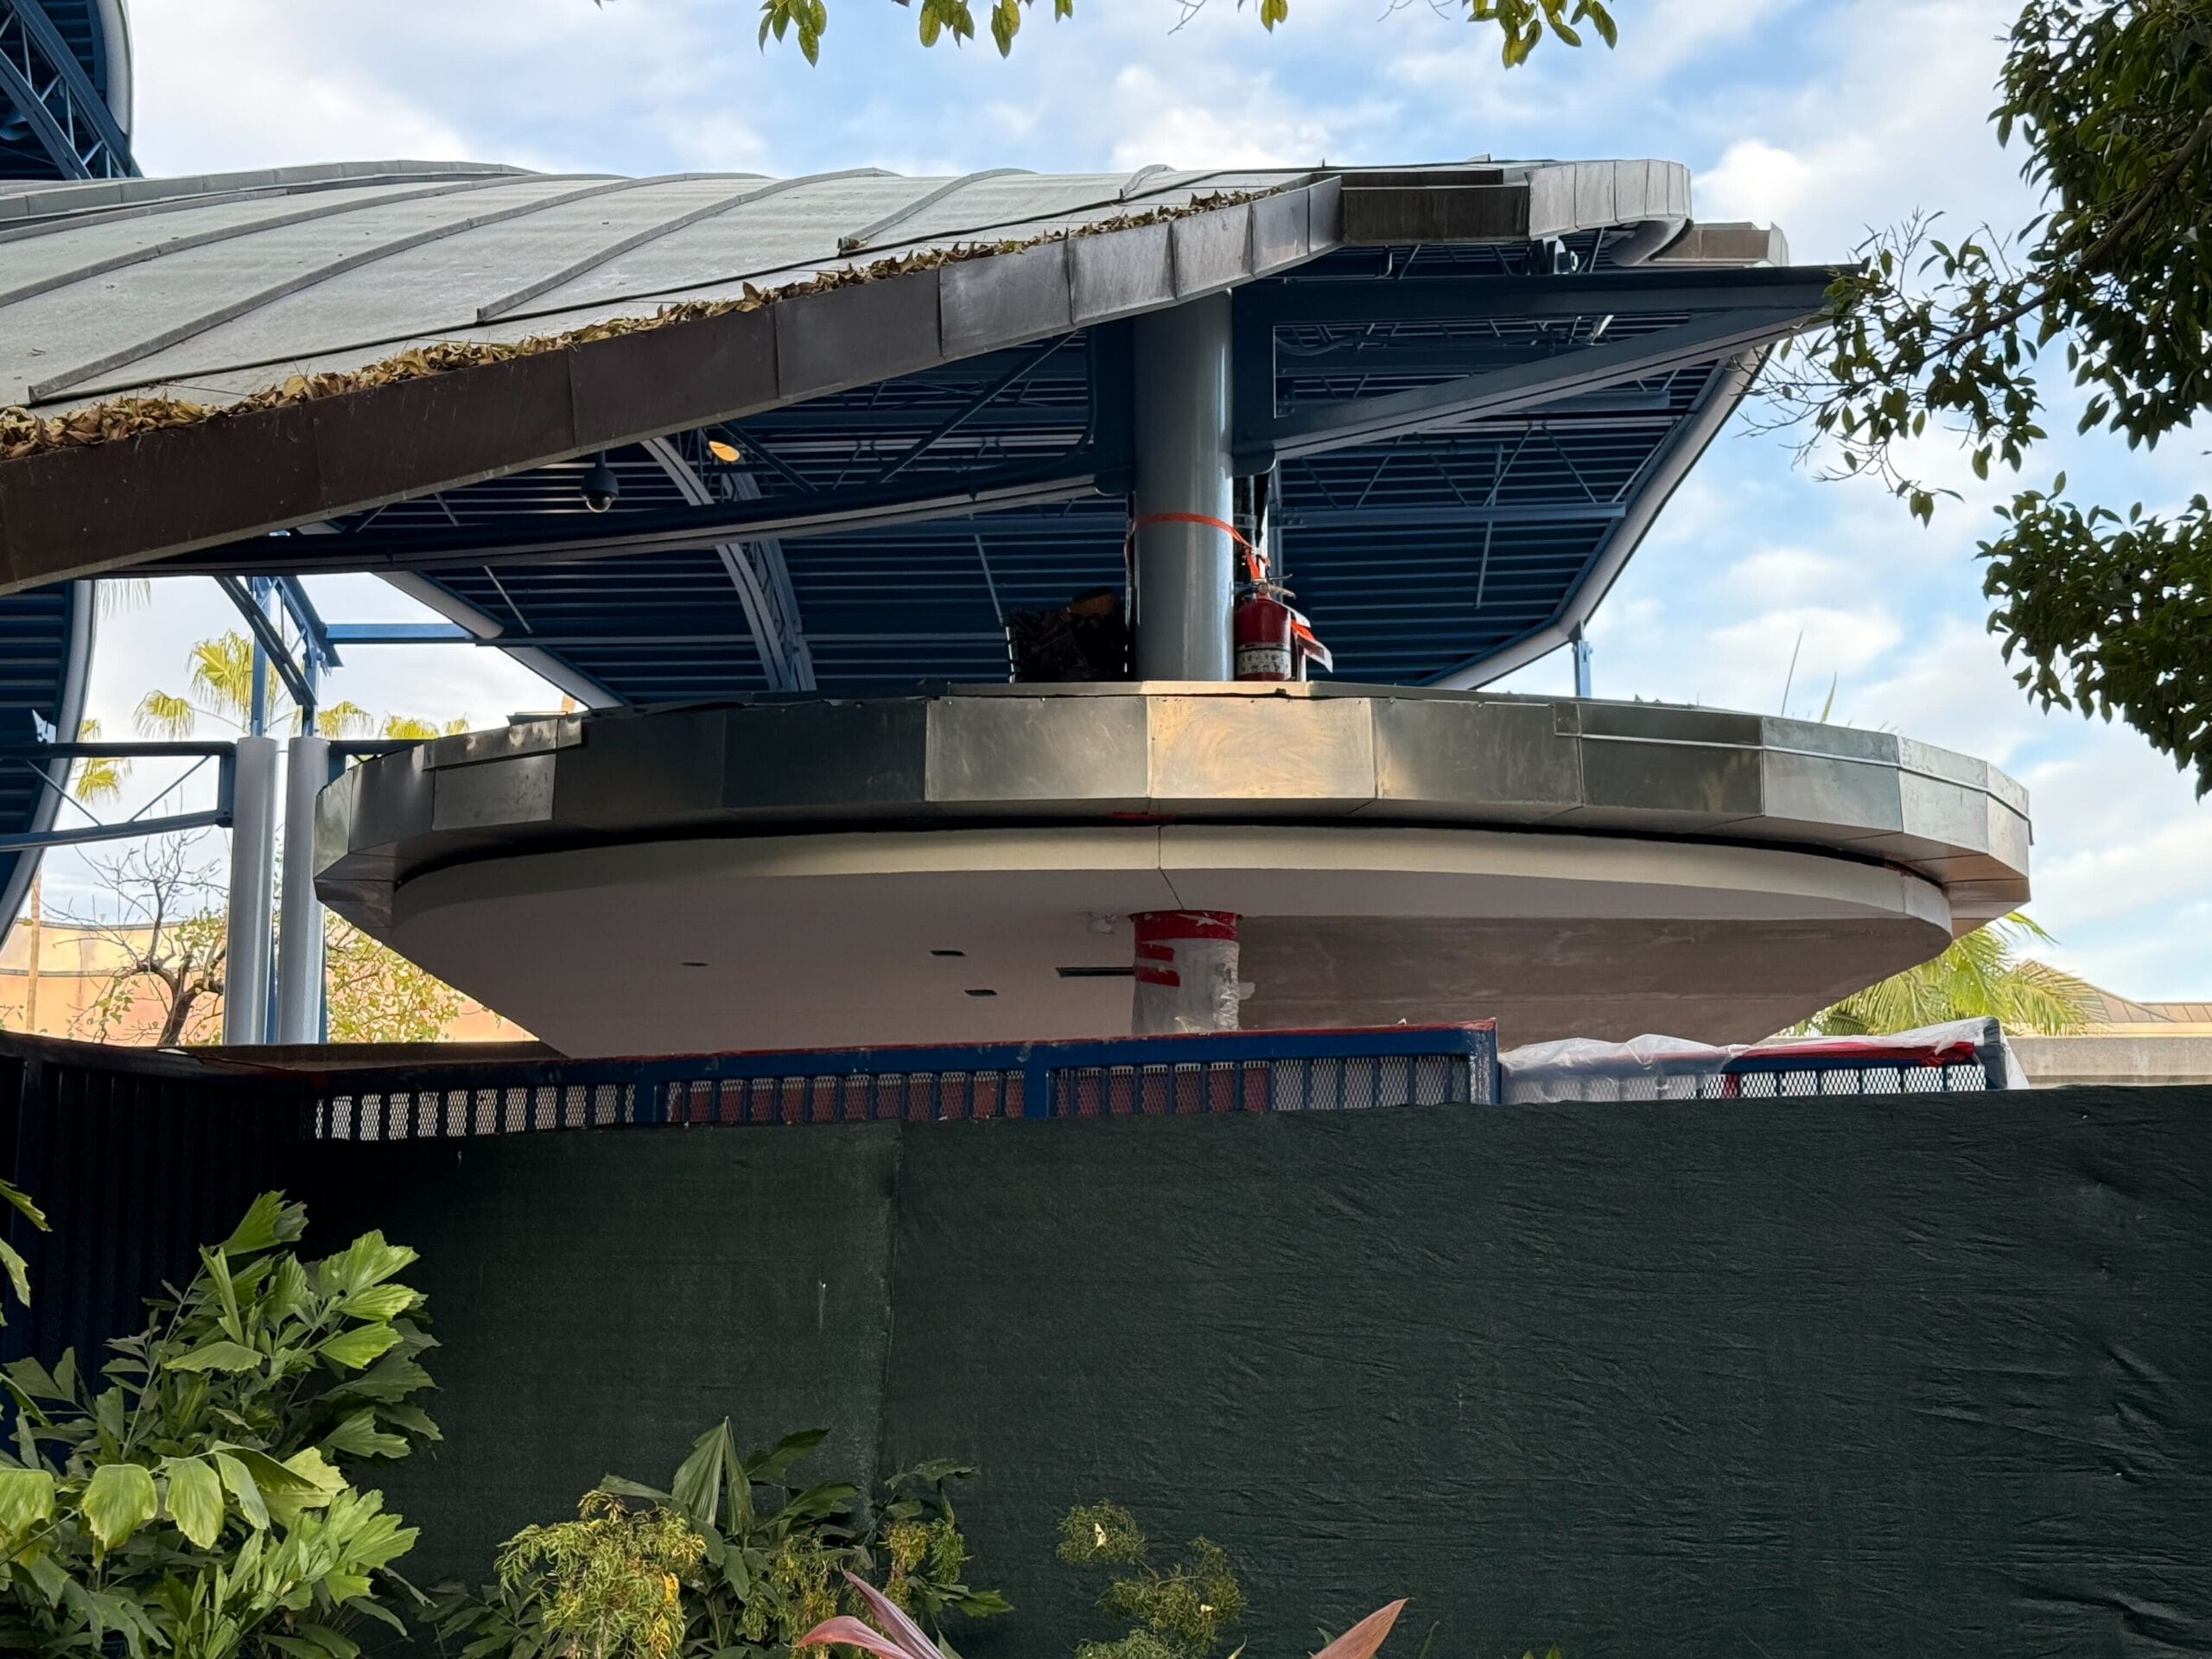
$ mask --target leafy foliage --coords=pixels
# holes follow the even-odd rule
[[[377,1580],[416,1536],[341,1471],[340,1463],[402,1457],[438,1431],[413,1398],[430,1384],[417,1357],[433,1344],[418,1323],[423,1299],[397,1278],[416,1255],[371,1232],[334,1256],[305,1264],[291,1248],[305,1230],[305,1209],[270,1192],[256,1200],[229,1238],[200,1252],[200,1270],[183,1291],[150,1303],[154,1322],[142,1335],[118,1341],[96,1389],[67,1354],[51,1373],[33,1359],[14,1361],[0,1375],[14,1417],[13,1445],[0,1452],[0,1650],[47,1656],[177,1656],[177,1659],[350,1659],[359,1649],[343,1627],[367,1617],[404,1629],[377,1598]]]
[[[72,769],[68,788],[74,799],[87,803],[119,799],[130,769],[130,761],[111,757],[93,757],[76,760]],[[79,722],[77,736],[80,742],[96,742],[103,735],[100,721],[87,717]]]
[[[1833,445],[1841,473],[1877,475],[1924,522],[1942,493],[1910,470],[1903,447],[1934,427],[1961,435],[1979,477],[1998,464],[2018,471],[2045,434],[2044,361],[2063,346],[2065,371],[2085,399],[2080,430],[2102,429],[2132,446],[2157,444],[2212,406],[2212,0],[2028,0],[2013,27],[1993,118],[2001,143],[2024,143],[2023,177],[2044,195],[2046,210],[2016,232],[1939,240],[1924,217],[1874,238],[1830,290],[1827,323],[1803,351],[1783,358],[1769,390],[1815,447]],[[2017,493],[1997,535],[1981,543],[1993,619],[2021,685],[2043,704],[2123,717],[2212,791],[2212,512],[2201,495],[2172,516],[2067,502],[2063,474],[2050,490]]]
[[[1957,938],[1936,958],[1867,988],[1811,1017],[1796,1031],[1833,1036],[1879,1034],[1980,1016],[1996,1016],[2009,1031],[2062,1033],[2082,1031],[2088,1022],[2094,994],[2083,981],[2018,953],[2028,941],[2050,942],[2050,935],[2022,912],[2013,914]]]
[[[805,1634],[848,1607],[839,1577],[887,1570],[887,1592],[901,1611],[936,1625],[951,1612],[982,1618],[1010,1611],[1002,1596],[964,1583],[967,1550],[948,1488],[975,1471],[954,1461],[932,1461],[892,1478],[873,1518],[858,1514],[859,1489],[845,1483],[789,1484],[790,1472],[818,1448],[827,1432],[817,1428],[788,1436],[766,1449],[742,1453],[728,1419],[700,1436],[664,1491],[609,1475],[587,1503],[639,1500],[671,1516],[698,1537],[699,1554],[681,1569],[683,1641],[669,1652],[685,1659],[762,1659],[790,1650]],[[545,1582],[502,1572],[499,1581],[474,1592],[456,1584],[440,1586],[427,1614],[441,1637],[463,1641],[460,1659],[548,1659],[566,1654]]]
[[[1116,1503],[1103,1502],[1073,1508],[1063,1517],[1057,1554],[1062,1560],[1076,1566],[1107,1566],[1133,1569],[1109,1580],[1097,1600],[1102,1610],[1130,1624],[1128,1632],[1114,1641],[1079,1643],[1076,1659],[1208,1659],[1245,1611],[1245,1595],[1222,1548],[1202,1536],[1190,1541],[1188,1560],[1175,1561],[1164,1570],[1151,1564],[1148,1544],[1131,1513]]]
[[[1452,0],[1472,24],[1493,26],[1499,33],[1502,62],[1510,68],[1522,62],[1548,36],[1575,48],[1584,43],[1579,25],[1587,24],[1609,48],[1617,42],[1617,28],[1603,0]],[[759,41],[792,39],[809,63],[818,62],[822,38],[829,22],[826,0],[761,0]],[[918,39],[925,48],[948,39],[957,45],[976,38],[976,19],[969,0],[897,0],[914,12]],[[1027,14],[1039,0],[988,0],[988,29],[1000,55],[1009,55]],[[1254,0],[1250,9],[1262,28],[1271,32],[1289,19],[1289,0]],[[1074,0],[1049,0],[1055,22],[1074,16]],[[1185,22],[1203,10],[1208,0],[1181,0]],[[1236,0],[1237,10],[1245,10],[1245,0]],[[1396,10],[1400,0],[1384,8]]]
[[[683,1517],[661,1506],[633,1510],[613,1494],[596,1491],[584,1495],[574,1521],[525,1529],[503,1548],[498,1567],[499,1586],[505,1595],[529,1599],[540,1607],[545,1651],[579,1659],[668,1659],[685,1633],[679,1575],[700,1561],[704,1544]]]
[[[325,941],[329,1038],[335,1042],[428,1042],[438,1040],[465,1005],[461,993],[332,912],[325,912]]]
[[[9,1210],[20,1214],[30,1226],[42,1231],[49,1229],[43,1213],[28,1195],[5,1180],[0,1179],[0,1272],[4,1272],[7,1290],[0,1291],[0,1325],[5,1325],[7,1291],[25,1306],[29,1306],[31,1293],[25,1259],[7,1238]]]

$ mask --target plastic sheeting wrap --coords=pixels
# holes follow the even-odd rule
[[[869,1481],[925,1455],[970,1458],[984,1471],[963,1496],[976,1582],[1005,1588],[1018,1613],[952,1633],[966,1659],[1052,1659],[1114,1630],[1051,1548],[1065,1507],[1108,1496],[1130,1505],[1162,1546],[1203,1532],[1232,1550],[1251,1592],[1250,1652],[1291,1659],[1385,1599],[1413,1598],[1392,1652],[1487,1659],[1557,1641],[1570,1659],[1616,1656],[2127,1656],[2212,1653],[2212,1090],[2072,1090],[2006,1095],[1831,1099],[1803,1110],[1742,1099],[1178,1118],[682,1132],[582,1131],[448,1145],[323,1146],[300,1179],[326,1246],[370,1224],[419,1249],[442,1348],[431,1357],[445,1442],[379,1476],[392,1502],[426,1530],[410,1578],[486,1571],[496,1542],[525,1522],[559,1517],[606,1471],[662,1479],[700,1427],[728,1413],[748,1444],[814,1423],[834,1430],[820,1472]]]
[[[1937,1093],[1951,1080],[1941,1073],[1981,1071],[1973,1088],[2026,1089],[2031,1084],[1996,1020],[1985,1018],[1948,1022],[1880,1036],[1778,1039],[1755,1045],[1716,1045],[1649,1033],[1620,1043],[1577,1038],[1524,1046],[1501,1053],[1502,1098],[1511,1104],[1583,1100],[1691,1099],[1752,1092],[1730,1084],[1751,1077],[1777,1078],[1795,1073],[1806,1082],[1802,1094],[1914,1092],[1916,1083],[1930,1082]],[[1786,1092],[1770,1085],[1763,1093]]]

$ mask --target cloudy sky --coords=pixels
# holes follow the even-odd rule
[[[1779,223],[1801,261],[1846,255],[1866,230],[1924,207],[1967,222],[2018,223],[2027,213],[2013,166],[1985,127],[2005,9],[1978,0],[1618,0],[1621,48],[1577,54],[1548,44],[1522,70],[1503,71],[1490,37],[1440,0],[1294,0],[1290,24],[1270,36],[1226,0],[1186,17],[1177,0],[1078,0],[1077,19],[1054,26],[1044,4],[1011,58],[914,44],[910,14],[876,0],[835,0],[821,67],[810,69],[791,48],[756,49],[753,0],[134,0],[137,152],[148,173],[402,156],[631,173],[732,170],[779,174],[868,165],[933,175],[1012,164],[1048,169],[1533,157],[1663,156],[1693,167],[1697,216]],[[1974,547],[2001,493],[1936,450],[1926,468],[1964,493],[1923,531],[1872,487],[1819,482],[1774,437],[1732,430],[1674,501],[1592,626],[1598,692],[1774,710],[1839,720],[1893,729],[1996,760],[2034,794],[2036,914],[2061,939],[2056,957],[2111,988],[2148,998],[2212,995],[2212,807],[2133,733],[2029,707],[1986,632]],[[392,649],[340,672],[334,693],[379,710],[490,721],[556,697],[492,652]],[[105,625],[93,709],[118,734],[147,685],[182,686],[181,642],[226,626],[222,602],[204,583],[175,582]],[[2119,499],[2170,505],[2204,486],[2202,440],[2141,457],[2068,440],[2038,460]],[[410,614],[406,601],[364,580],[322,585],[325,612],[348,620]],[[1516,677],[1514,690],[1565,690],[1569,670],[1556,658]]]

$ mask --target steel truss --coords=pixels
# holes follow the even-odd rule
[[[112,112],[38,0],[0,0],[0,92],[16,105],[62,179],[82,180],[139,176],[127,142]]]

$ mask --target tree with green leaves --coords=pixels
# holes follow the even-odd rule
[[[1449,10],[1461,13],[1469,22],[1497,29],[1503,64],[1510,67],[1522,62],[1548,36],[1572,47],[1583,44],[1580,25],[1586,25],[1609,47],[1616,41],[1616,25],[1603,0],[1448,0]],[[829,22],[827,0],[761,0],[758,37],[764,48],[770,39],[793,41],[809,63],[817,63]],[[948,41],[957,46],[977,37],[976,9],[969,0],[897,0],[912,12],[918,39],[925,48]],[[1039,0],[983,0],[991,38],[1001,57],[1010,54],[1025,20]],[[1270,32],[1289,20],[1290,0],[1255,0],[1249,9],[1257,24]],[[1074,0],[1049,0],[1054,22],[1071,20],[1075,15]],[[1203,10],[1209,0],[1180,0],[1185,22]],[[1398,10],[1407,0],[1389,0],[1386,10]],[[1238,11],[1248,10],[1244,0],[1234,0]]]
[[[188,653],[188,690],[181,695],[156,689],[146,693],[136,709],[135,721],[141,734],[174,741],[192,737],[204,718],[241,732],[249,725],[252,708],[253,644],[245,635],[234,631],[194,643]],[[315,734],[331,739],[360,736],[380,728],[384,737],[416,741],[467,729],[465,719],[440,724],[412,716],[391,715],[381,720],[354,701],[340,700],[319,706],[315,715]],[[288,701],[280,681],[272,677],[267,685],[273,726]]]
[[[257,1199],[227,1240],[201,1250],[200,1271],[181,1293],[152,1301],[153,1324],[140,1336],[119,1340],[96,1383],[67,1354],[53,1370],[25,1358],[0,1368],[0,1389],[11,1408],[13,1435],[0,1454],[0,1651],[60,1659],[353,1659],[360,1645],[348,1631],[369,1620],[405,1629],[385,1601],[391,1567],[416,1535],[350,1477],[348,1467],[404,1456],[438,1431],[414,1399],[430,1384],[418,1357],[434,1344],[422,1327],[423,1297],[397,1279],[416,1255],[371,1232],[321,1262],[304,1262],[293,1248],[305,1231],[305,1209],[270,1192]]]
[[[1793,1028],[1793,1034],[1850,1036],[1889,1033],[1966,1019],[1995,1016],[2008,1031],[2050,1034],[2077,1033],[2088,1026],[2096,1002],[2094,989],[2078,978],[2022,954],[2031,943],[2050,944],[2050,936],[2022,912],[2016,912],[1959,938],[1935,958],[1860,990]]]
[[[2041,211],[2019,228],[1942,238],[1926,216],[1874,238],[1831,289],[1827,325],[1782,359],[1769,390],[1814,450],[1836,456],[1838,473],[1877,476],[1923,522],[1945,493],[1918,474],[1906,445],[1932,431],[1961,438],[1979,475],[2026,467],[2046,434],[2052,368],[2084,399],[2077,426],[2135,447],[2190,438],[2191,423],[2212,411],[2212,0],[2029,0],[2012,27],[1993,118],[1999,143],[2021,147],[2023,176],[2041,197]],[[2075,499],[2062,472],[2048,486],[2018,489],[1980,548],[1995,630],[2023,687],[2041,704],[2125,720],[2212,791],[2212,506],[2204,493],[2169,508]]]

